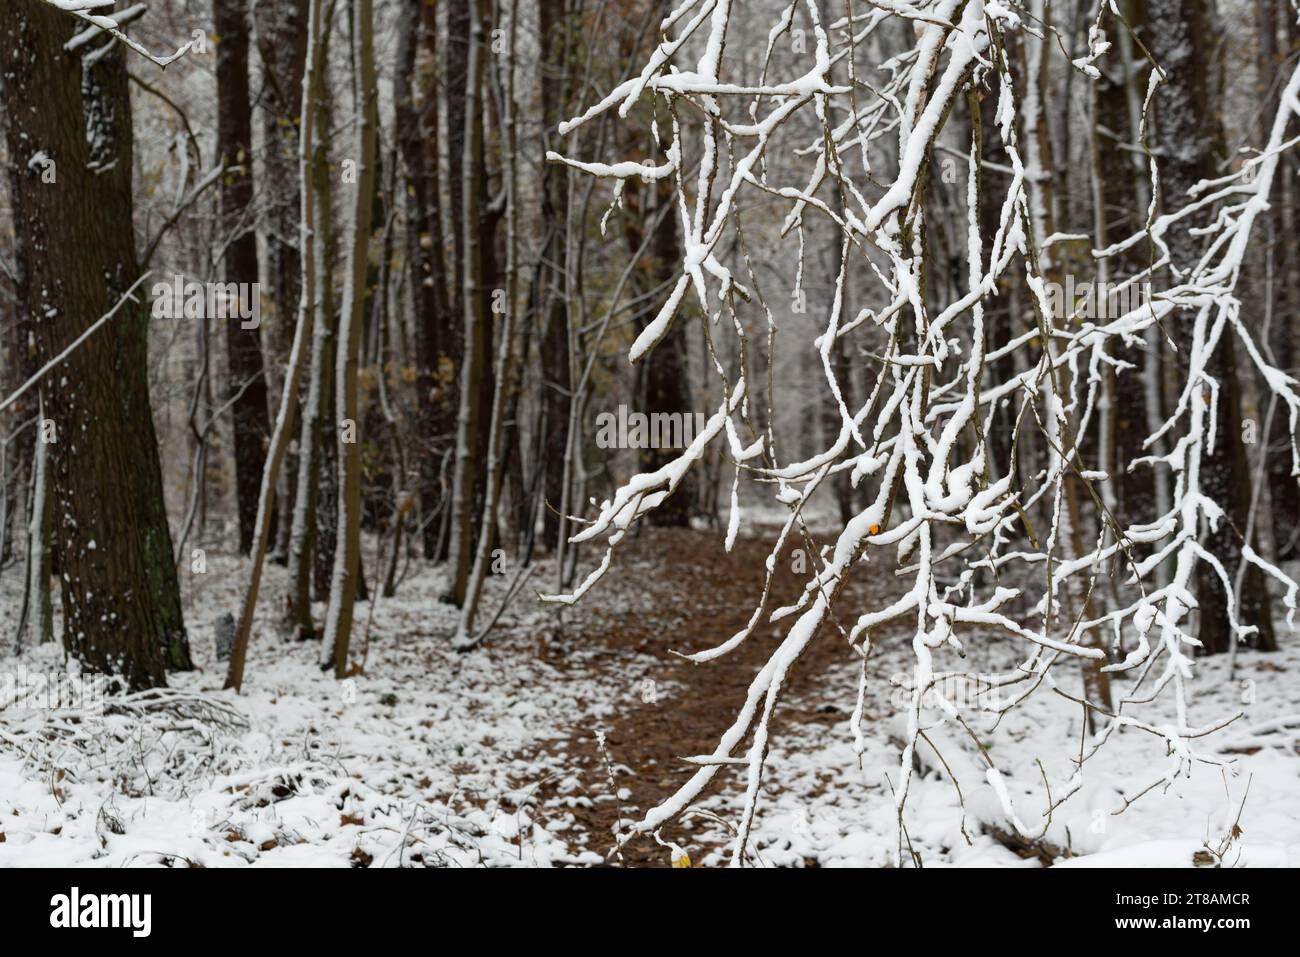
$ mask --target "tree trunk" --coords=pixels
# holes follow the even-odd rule
[[[1294,310],[1300,307],[1293,281],[1295,230],[1294,200],[1296,179],[1294,156],[1289,152],[1281,158],[1275,198],[1269,210],[1261,216],[1265,245],[1264,258],[1272,260],[1264,276],[1265,294],[1273,296],[1273,319],[1269,332],[1270,361],[1294,376],[1295,350]],[[1300,486],[1292,473],[1291,428],[1284,407],[1277,407],[1263,450],[1268,480],[1272,536],[1276,546],[1276,560],[1292,560],[1300,554]],[[1295,14],[1272,0],[1256,0],[1259,44],[1258,62],[1259,72],[1258,94],[1262,117],[1272,116],[1278,105],[1277,81],[1285,59],[1278,46],[1279,15],[1283,24],[1293,23]],[[1268,124],[1261,124],[1262,138],[1267,140]]]
[[[1148,0],[1149,47],[1168,77],[1156,96],[1157,128],[1163,210],[1170,211],[1189,201],[1188,191],[1199,181],[1219,175],[1216,159],[1223,154],[1223,135],[1208,86],[1217,36],[1207,0]],[[1241,431],[1241,408],[1232,329],[1227,329],[1205,370],[1221,387],[1216,405],[1215,450],[1202,458],[1200,492],[1226,510],[1216,529],[1203,529],[1203,544],[1232,575],[1242,562],[1242,531],[1246,528],[1251,482]],[[1200,562],[1198,573],[1199,637],[1207,654],[1229,651],[1231,643],[1226,590],[1211,566]],[[1250,564],[1244,578],[1239,615],[1242,622],[1260,628],[1247,643],[1263,651],[1275,648],[1270,602],[1260,569]],[[1184,226],[1174,231],[1168,244],[1174,266],[1184,269],[1193,266],[1201,253],[1201,241]],[[1180,317],[1171,324],[1178,348],[1176,359],[1179,384],[1186,382],[1192,335],[1191,319]]]
[[[316,283],[309,306],[314,312],[311,362],[299,438],[300,457],[288,557],[289,592],[286,597],[284,627],[294,637],[302,641],[317,637],[311,610],[313,573],[321,563],[312,560],[334,541],[320,534],[320,515],[325,505],[334,503],[328,494],[322,494],[322,479],[332,475],[333,458],[325,462],[324,449],[334,447],[334,434],[325,423],[332,398],[333,364],[338,322],[333,292],[333,252],[332,185],[329,161],[332,118],[326,77],[332,26],[328,21],[321,29],[319,59],[313,58],[312,126],[313,132],[310,178],[315,220],[311,239],[312,271]],[[328,551],[332,568],[333,550]]]
[[[642,386],[636,393],[644,398],[644,412],[648,417],[664,414],[684,416],[684,421],[694,421],[689,380],[690,369],[687,338],[687,325],[680,313],[662,340],[642,359],[638,373]],[[669,208],[658,220],[651,242],[648,289],[668,283],[675,279],[682,260],[677,211]],[[695,508],[696,486],[693,473],[688,473],[672,496],[646,518],[653,526],[687,527]],[[660,448],[644,448],[640,455],[640,469],[645,472],[656,471],[678,456],[686,445],[661,435]],[[656,181],[654,188],[655,204],[644,212],[647,223],[666,204],[676,204],[675,183],[665,179]],[[656,316],[662,304],[661,297],[652,297],[637,314],[634,325],[638,333]]]
[[[1135,181],[1145,174],[1145,166],[1137,165],[1123,144],[1138,142],[1139,131],[1130,127],[1129,98],[1134,77],[1130,73],[1130,65],[1124,58],[1103,58],[1101,76],[1094,85],[1095,153],[1094,157],[1096,221],[1094,248],[1103,248],[1136,232],[1145,221],[1147,203]],[[1166,475],[1150,468],[1128,470],[1128,463],[1149,453],[1142,445],[1147,435],[1146,387],[1141,373],[1144,363],[1159,363],[1159,351],[1141,351],[1130,347],[1121,356],[1136,366],[1122,374],[1108,373],[1111,407],[1108,411],[1113,452],[1110,463],[1117,518],[1122,526],[1153,521],[1157,515],[1156,483],[1165,481]],[[1125,276],[1137,263],[1131,255],[1123,254],[1100,262],[1103,268]],[[1137,12],[1130,9],[1125,13],[1133,23]],[[1109,279],[1104,271],[1097,279]]]
[[[541,170],[541,209],[543,236],[538,277],[541,332],[539,347],[542,375],[539,432],[540,467],[543,477],[542,491],[547,507],[543,506],[543,547],[555,550],[559,531],[558,510],[563,499],[564,463],[571,389],[569,342],[569,307],[566,285],[568,266],[569,172],[562,164],[546,163]],[[571,25],[564,15],[564,0],[542,0],[539,6],[540,52],[537,64],[542,116],[541,146],[543,153],[556,148],[558,124],[566,118],[566,108],[571,95],[568,62],[571,52]]]
[[[516,0],[509,0],[509,32],[505,55],[505,77],[502,85],[504,136],[502,151],[506,197],[506,273],[505,304],[501,314],[498,352],[486,442],[485,489],[477,548],[454,644],[462,650],[472,647],[482,635],[475,633],[475,620],[484,580],[487,575],[496,534],[503,473],[503,438],[506,432],[504,418],[507,408],[507,395],[512,389],[512,362],[514,330],[513,313],[517,291],[518,245],[517,192],[518,188],[517,135],[515,93],[515,67],[518,5]]]
[[[27,609],[34,645],[53,641],[52,602],[50,584],[52,561],[51,537],[53,516],[51,488],[48,479],[49,442],[42,422],[38,422],[34,457],[29,532]]]
[[[263,326],[268,329],[272,374],[278,379],[273,385],[283,388],[283,368],[288,358],[297,321],[300,298],[301,267],[299,251],[300,209],[298,158],[298,132],[303,121],[300,112],[307,48],[308,0],[262,0],[253,6],[258,48],[262,63],[259,105],[263,130],[263,162],[268,223],[266,255],[270,280]],[[282,471],[277,500],[273,554],[283,562],[289,550],[296,490],[297,457],[290,454]]]
[[[374,193],[377,113],[377,84],[373,40],[373,0],[354,0],[354,48],[359,70],[358,120],[354,147],[357,165],[348,238],[348,258],[335,373],[339,471],[337,540],[332,584],[324,634],[325,646],[331,652],[336,678],[345,677],[349,668],[347,659],[360,571],[361,482],[361,455],[358,392],[358,371]]]
[[[466,94],[471,36],[472,6],[478,0],[449,0],[446,9],[446,35],[444,81],[446,93],[446,108],[448,191],[452,239],[451,258],[451,281],[449,287],[449,307],[452,315],[463,318],[464,306],[462,299],[464,283],[464,225],[456,222],[463,209],[462,194],[466,144]],[[462,344],[457,334],[452,337],[453,358],[458,376],[461,363]]]
[[[253,198],[252,137],[249,89],[248,37],[245,0],[213,0],[213,27],[218,36],[217,51],[218,140],[228,169],[221,182],[221,222],[231,235],[224,252],[224,275],[226,283],[255,284],[259,280]],[[238,316],[225,320],[228,367],[228,394],[233,397],[232,412],[240,552],[248,555],[253,542],[260,486],[270,432],[268,397],[260,340],[260,328],[244,329]]]
[[[314,313],[311,292],[315,287],[316,255],[312,251],[298,258],[302,272],[298,286],[300,293],[297,323],[287,362],[285,383],[260,489],[251,567],[244,593],[225,687],[241,690],[244,664],[260,587],[262,570],[272,531],[272,510],[279,477],[293,430],[304,354],[313,328]],[[298,153],[298,177],[301,183],[300,200],[301,233],[303,244],[316,244],[313,198],[311,190],[312,124],[315,114],[312,101],[319,96],[319,80],[324,60],[316,50],[319,34],[319,0],[312,0],[308,42],[312,67],[309,80],[301,85],[303,127]]]
[[[455,335],[448,302],[439,167],[439,125],[436,74],[437,55],[435,7],[419,0],[404,0],[404,22],[399,36],[394,86],[396,132],[407,185],[406,255],[415,317],[415,343],[419,493],[423,522],[423,551],[426,559],[435,559],[439,525],[433,518],[445,503],[441,484],[442,458],[448,453],[453,427],[452,406],[454,367],[447,351]]]
[[[129,303],[40,384],[41,400],[53,430],[49,464],[62,590],[65,647],[90,670],[120,675],[132,689],[165,684],[165,669],[191,667],[163,495],[159,455],[149,402],[147,372],[147,308]],[[134,246],[131,187],[133,144],[126,70],[120,46],[83,72],[79,56],[62,49],[74,31],[74,20],[38,0],[18,0],[0,27],[0,66],[3,76],[21,300],[33,316],[38,358],[48,362],[123,298],[140,277]],[[57,182],[42,181],[45,169],[53,170]],[[97,135],[88,143],[88,123]]]
[[[461,394],[458,414],[452,496],[449,559],[453,566],[449,599],[459,608],[465,601],[472,557],[475,491],[478,470],[478,452],[486,343],[485,328],[489,321],[483,284],[482,225],[481,202],[484,172],[484,152],[481,98],[485,54],[482,15],[478,0],[466,0],[469,11],[467,26],[468,65],[465,74],[465,147],[461,186],[463,245],[464,358],[459,373]]]

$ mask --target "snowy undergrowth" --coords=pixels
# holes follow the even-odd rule
[[[1283,650],[1275,654],[1241,653],[1235,676],[1229,678],[1227,655],[1200,660],[1189,701],[1201,715],[1243,716],[1202,743],[1208,753],[1233,762],[1228,770],[1201,764],[1166,787],[1159,782],[1166,770],[1165,742],[1139,730],[1127,729],[1087,762],[1082,787],[1046,819],[1049,800],[1043,772],[1053,784],[1073,775],[1082,729],[1079,705],[1052,694],[1036,694],[993,728],[972,726],[978,745],[958,724],[942,724],[938,709],[926,710],[929,744],[919,749],[918,769],[904,814],[903,863],[911,865],[913,851],[925,866],[1122,866],[1300,866],[1300,745],[1300,649],[1285,641]],[[837,700],[845,705],[839,720],[808,723],[774,738],[749,860],[771,866],[891,866],[900,835],[893,797],[901,743],[906,733],[906,696],[887,692],[890,675],[905,672],[912,648],[905,641],[878,648],[868,669],[867,734],[859,761],[849,720],[860,675],[850,664],[836,670],[804,706],[815,708]],[[702,860],[707,867],[727,862],[729,833],[705,816],[692,816],[684,824],[704,845],[718,848]],[[722,818],[732,819],[742,798],[738,783],[702,805]],[[999,768],[1012,814],[987,777],[988,760]],[[1013,816],[1042,851],[1017,853],[1007,845],[1022,846]],[[1159,718],[1175,721],[1171,701]]]
[[[193,595],[189,621],[198,671],[173,676],[163,704],[154,693],[110,699],[101,717],[37,710],[0,715],[0,865],[395,866],[547,865],[597,862],[596,854],[569,851],[563,812],[538,816],[531,793],[542,780],[565,773],[563,755],[545,745],[583,722],[598,722],[610,713],[648,657],[624,659],[616,675],[585,665],[597,649],[580,642],[565,650],[563,675],[540,655],[538,641],[554,617],[521,597],[483,648],[462,656],[449,648],[455,611],[435,601],[444,585],[435,571],[415,577],[376,607],[368,650],[364,638],[369,605],[359,605],[357,655],[366,654],[365,673],[341,683],[318,669],[318,643],[286,644],[275,638],[267,620],[259,616],[243,694],[219,691],[225,666],[214,659],[210,622],[234,605],[235,563],[218,559]],[[0,672],[54,673],[64,668],[60,649],[48,646],[0,660]],[[491,582],[487,601],[496,602],[507,584]],[[635,611],[635,595],[613,598]]]

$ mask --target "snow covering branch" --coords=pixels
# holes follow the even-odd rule
[[[90,11],[113,6],[116,0],[42,0],[60,11],[69,13],[88,24],[87,28],[75,35],[63,48],[70,52],[75,52],[100,34],[106,32],[161,68],[165,68],[202,43],[202,36],[196,36],[169,55],[156,55],[124,33],[122,28],[147,13],[146,4],[138,3],[111,15],[97,14]]]
[[[1241,638],[1255,630],[1238,618],[1227,568],[1203,544],[1204,531],[1223,521],[1224,509],[1201,486],[1202,465],[1215,445],[1211,357],[1234,337],[1296,428],[1300,402],[1296,381],[1265,359],[1244,322],[1235,292],[1253,225],[1267,206],[1292,115],[1300,114],[1300,67],[1287,82],[1266,148],[1239,170],[1176,198],[1133,235],[1091,255],[1120,276],[1123,252],[1145,245],[1156,251],[1150,261],[1112,284],[1116,291],[1143,289],[1157,276],[1173,282],[1117,316],[1098,320],[1052,304],[1053,249],[1069,236],[1047,236],[1042,157],[1030,127],[1042,117],[1034,82],[1022,97],[1006,42],[1014,34],[1035,65],[1045,38],[1005,6],[980,0],[872,1],[866,11],[826,24],[817,2],[791,0],[769,32],[758,85],[724,80],[728,30],[742,4],[724,0],[683,0],[661,21],[659,41],[640,72],[559,128],[567,136],[611,109],[624,119],[641,100],[653,100],[662,161],[593,162],[552,153],[547,159],[616,183],[615,203],[627,179],[672,179],[684,237],[680,274],[658,313],[630,346],[630,361],[646,361],[674,323],[696,316],[708,332],[726,318],[744,371],[747,341],[737,299],[758,303],[770,330],[778,324],[749,256],[723,251],[747,248],[739,210],[746,192],[784,204],[783,234],[800,238],[795,298],[804,287],[804,229],[818,216],[840,233],[843,248],[826,325],[815,345],[840,428],[826,449],[802,461],[782,461],[770,423],[753,442],[752,406],[765,399],[711,353],[725,395],[695,440],[667,465],[628,479],[570,541],[605,543],[603,559],[570,593],[543,596],[561,604],[579,600],[601,580],[630,527],[662,504],[715,442],[736,467],[790,512],[768,557],[766,582],[747,626],[722,645],[687,657],[701,663],[735,650],[762,621],[791,621],[779,645],[751,683],[737,717],[689,780],[625,834],[652,833],[688,808],[723,766],[746,766],[746,797],[731,862],[743,863],[767,752],[770,719],[794,664],[828,623],[864,659],[887,625],[908,627],[915,654],[904,744],[895,790],[901,823],[916,746],[928,729],[921,702],[942,682],[958,677],[1002,694],[972,707],[993,720],[1042,687],[1078,700],[1097,724],[1074,776],[1056,794],[1058,805],[1081,787],[1083,763],[1120,728],[1137,727],[1162,739],[1169,757],[1161,780],[1171,781],[1201,759],[1192,742],[1207,732],[1188,717],[1187,694],[1199,641],[1189,628],[1195,571],[1206,564],[1226,583],[1230,628]],[[1096,417],[1104,375],[1136,375],[1123,354],[1174,323],[1190,325],[1188,374],[1169,417],[1145,442],[1153,453],[1130,467],[1159,471],[1175,484],[1170,508],[1158,514],[1119,517],[1100,507],[1095,530],[1079,526],[1071,495],[1085,495],[1102,505],[1109,474],[1085,467],[1079,443]],[[938,138],[968,110],[964,290],[947,302],[927,282],[924,204]],[[845,473],[868,499],[842,527],[792,605],[768,609],[778,556],[803,527],[811,497],[829,476]],[[881,561],[897,568],[906,590],[839,629],[835,601],[863,564]],[[997,634],[1024,644],[1025,659],[1008,674],[939,669],[936,654]],[[997,349],[986,343],[985,307],[1016,273],[1031,297],[1030,323]],[[1064,660],[1097,674],[1138,671],[1132,691],[1112,703],[1064,691],[1051,669]],[[861,404],[848,405],[830,351],[840,340],[861,343],[859,354],[878,358],[874,384]],[[776,46],[801,13],[814,42],[811,68],[784,81],[769,80]],[[983,179],[979,97],[995,97],[993,136],[1006,155],[1007,187],[992,197]],[[881,48],[881,28],[902,18],[916,43],[861,73],[854,52]],[[877,286],[874,308],[845,312],[850,256],[861,256]],[[1176,698],[1177,723],[1159,726],[1135,716],[1141,705],[1168,690]],[[1036,474],[1017,474],[1015,443],[1032,429],[1045,451]],[[1243,556],[1284,586],[1289,621],[1296,609],[1297,584],[1247,546]],[[1091,63],[1105,51],[1102,2],[1090,36],[1090,56],[1071,65],[1088,79],[1099,75]],[[1191,232],[1203,251],[1192,268],[1170,261],[1170,238]],[[1010,415],[1012,460],[999,460],[988,425]],[[1127,579],[1099,614],[1090,600],[1101,576]],[[735,485],[725,543],[730,550],[743,518]],[[989,363],[1019,356],[1015,373],[993,382]],[[980,220],[980,206],[1000,211],[993,233]],[[1036,509],[1050,518],[1046,528],[1031,528],[1028,515]],[[949,701],[938,722],[966,720]],[[792,167],[807,178],[792,184],[774,178]],[[1016,822],[996,767],[988,772]],[[772,158],[781,145],[799,161],[792,166]],[[1292,439],[1292,473],[1300,476],[1300,455]],[[859,702],[853,731],[863,748]],[[1154,69],[1148,105],[1162,74]]]

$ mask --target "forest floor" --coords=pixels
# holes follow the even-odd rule
[[[560,614],[532,599],[555,575],[545,561],[481,647],[461,655],[449,648],[455,610],[438,602],[444,584],[438,569],[415,570],[393,597],[359,605],[353,651],[361,672],[344,683],[319,670],[320,645],[277,639],[271,600],[263,602],[241,696],[220,690],[225,666],[214,657],[213,623],[237,604],[244,566],[235,558],[210,555],[208,571],[184,582],[196,672],[174,675],[168,692],[111,698],[100,716],[0,705],[0,865],[197,866],[669,866],[673,843],[698,867],[725,864],[743,800],[745,768],[724,768],[684,818],[611,854],[616,838],[695,771],[682,758],[711,753],[788,623],[765,623],[730,655],[697,666],[673,654],[719,645],[745,624],[760,594],[767,540],[742,538],[728,555],[717,531],[646,529],[621,546],[611,573],[581,604]],[[1079,707],[1043,688],[995,727],[932,730],[918,751],[901,828],[894,798],[899,781],[904,700],[889,678],[911,672],[910,628],[877,633],[867,662],[861,749],[849,727],[864,666],[836,631],[824,631],[795,668],[786,698],[777,711],[747,861],[768,866],[891,866],[900,852],[904,864],[973,866],[1254,864],[1300,865],[1300,642],[1283,631],[1284,651],[1269,655],[1242,652],[1231,678],[1226,655],[1200,661],[1189,702],[1193,723],[1209,726],[1241,710],[1243,717],[1203,741],[1202,754],[1231,765],[1199,764],[1168,787],[1159,783],[1169,758],[1163,739],[1129,728],[1085,765],[1084,783],[1069,801],[1046,814],[1074,773],[1082,732]],[[837,604],[840,616],[853,616],[898,591],[894,577],[867,566]],[[11,635],[0,635],[0,676],[63,671],[62,650],[50,645],[13,656]],[[967,668],[1010,669],[1023,649],[1004,639],[968,642]],[[778,560],[772,608],[792,600],[798,587],[789,553]],[[0,606],[18,608],[12,569],[0,585]],[[488,584],[493,609],[507,588],[509,570]],[[1174,704],[1166,699],[1148,720],[1171,722]],[[283,569],[272,566],[267,596],[281,593]],[[1078,678],[1065,664],[1053,672],[1064,689]],[[986,772],[997,766],[1005,802]]]

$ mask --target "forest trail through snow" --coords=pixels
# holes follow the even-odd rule
[[[614,660],[632,650],[663,656],[659,677],[630,684],[623,706],[606,727],[603,751],[592,726],[577,727],[563,745],[583,793],[609,794],[609,768],[615,768],[616,799],[576,805],[573,813],[592,850],[604,853],[611,849],[618,824],[629,825],[670,794],[696,769],[679,758],[710,754],[743,703],[747,687],[786,632],[789,622],[759,622],[753,634],[727,656],[697,665],[665,652],[696,653],[723,643],[745,626],[762,592],[764,563],[775,539],[741,538],[728,554],[716,535],[688,529],[649,529],[624,558],[620,576],[634,579],[655,594],[655,605],[664,610],[654,616],[610,617],[580,640],[598,642]],[[773,724],[774,738],[801,724],[832,725],[847,719],[854,701],[813,694],[835,667],[853,659],[845,641],[825,630],[794,668],[787,701],[778,708]],[[776,562],[769,610],[795,600],[802,582],[790,571],[806,546],[798,541],[788,544]],[[644,835],[622,847],[622,861],[629,866],[669,866],[670,852]],[[685,832],[669,827],[692,861],[718,850],[718,831],[700,829]],[[858,580],[850,585],[837,608],[851,611],[866,589]],[[561,803],[560,786],[574,790],[572,778],[542,786],[540,796]],[[742,769],[718,777],[707,794],[726,792]],[[748,735],[733,754],[742,755],[750,742]]]

